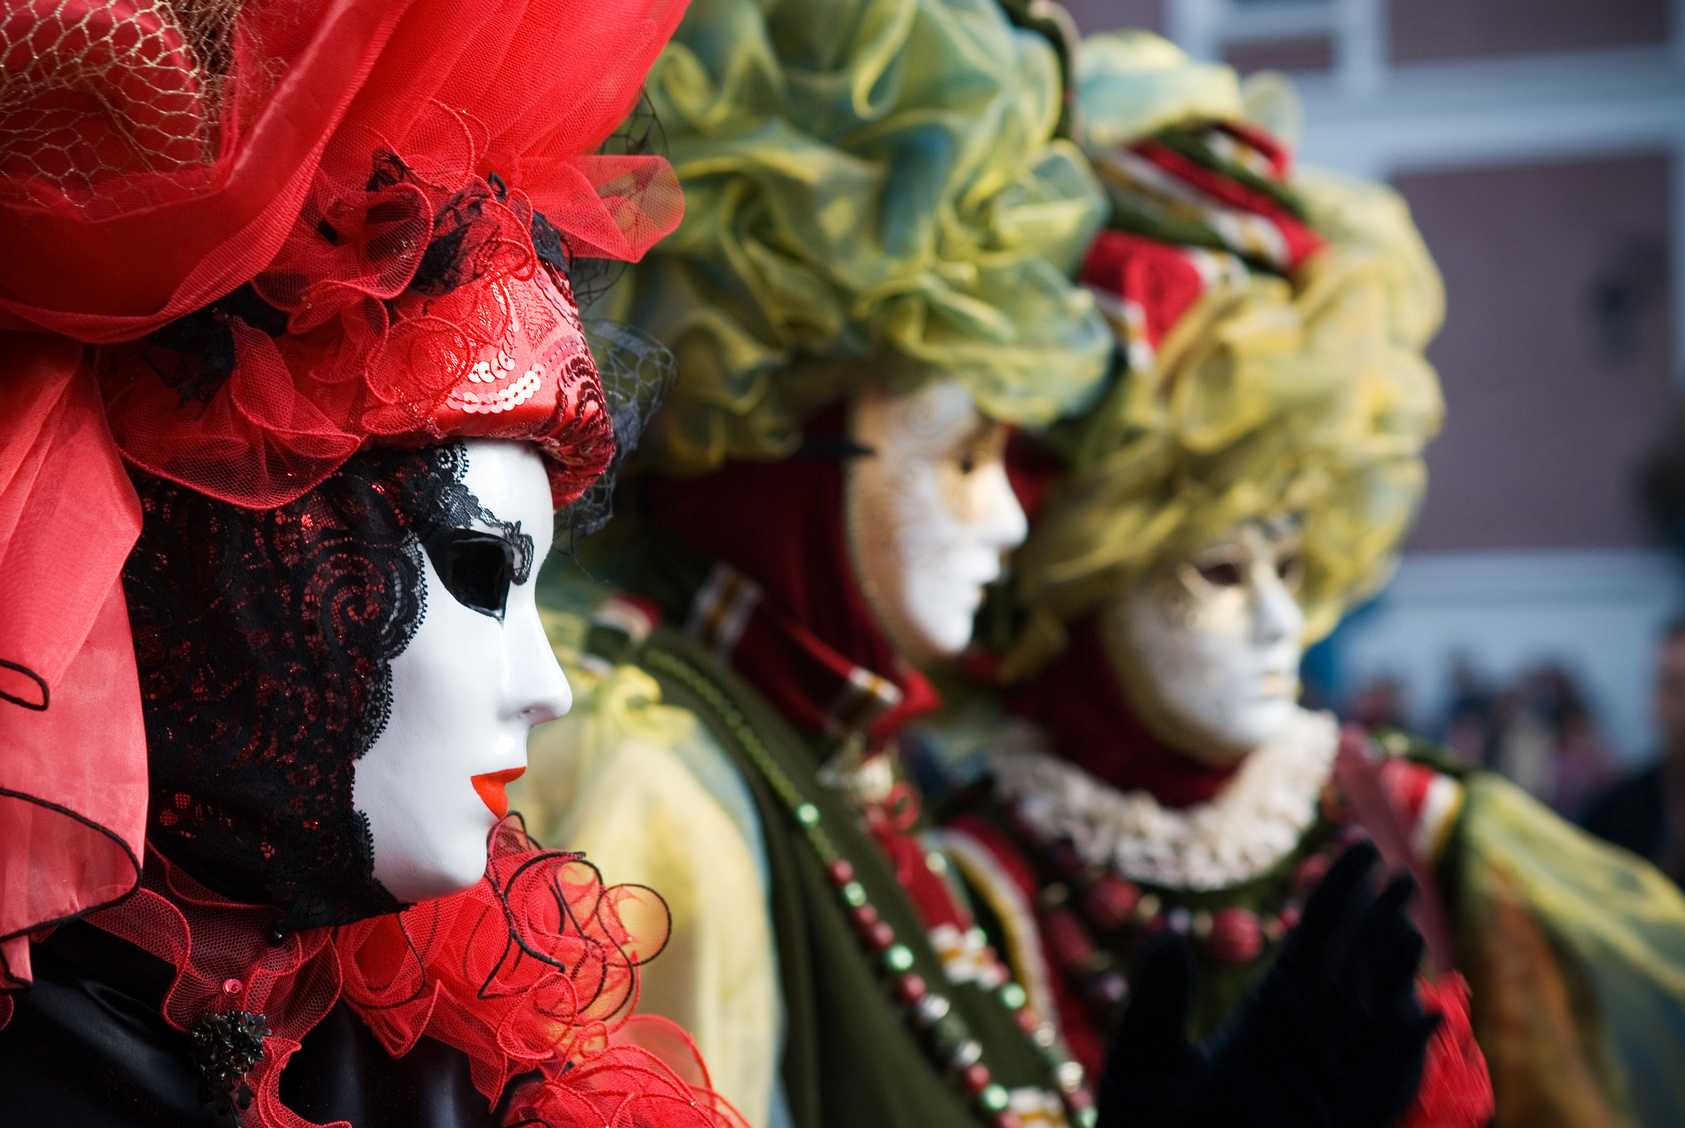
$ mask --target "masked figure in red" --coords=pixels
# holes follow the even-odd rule
[[[605,389],[581,328],[572,285],[592,259],[634,259],[679,220],[679,187],[664,159],[598,152],[631,108],[682,4],[295,2],[13,5],[0,29],[0,241],[0,560],[4,561],[0,702],[0,1081],[9,1125],[713,1125],[733,1122],[677,1028],[633,1015],[639,966],[663,946],[667,915],[648,889],[606,887],[582,855],[538,849],[507,809],[504,786],[524,769],[527,730],[568,711],[571,691],[544,642],[532,588],[554,524],[589,526],[587,492],[616,458],[616,425],[637,389]]]

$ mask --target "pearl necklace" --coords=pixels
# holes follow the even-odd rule
[[[1262,876],[1292,852],[1315,821],[1321,789],[1329,777],[1338,742],[1337,724],[1330,714],[1298,710],[1279,736],[1249,754],[1225,789],[1210,801],[1182,809],[1167,808],[1146,791],[1120,792],[1049,752],[1039,730],[1013,724],[986,753],[1000,792],[1027,829],[1044,845],[1068,840],[1083,862],[1153,886],[1201,891],[1226,888]]]

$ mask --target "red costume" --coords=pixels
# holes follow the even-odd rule
[[[338,683],[327,667],[356,648],[337,628],[392,609],[373,567],[359,567],[358,517],[387,514],[400,541],[418,528],[415,498],[437,499],[436,444],[469,436],[532,440],[545,454],[555,506],[569,505],[608,467],[616,446],[609,412],[568,281],[578,258],[634,259],[679,221],[677,178],[661,157],[596,153],[638,99],[644,74],[682,16],[683,2],[458,4],[447,0],[277,0],[236,5],[77,2],[15,5],[0,26],[0,243],[0,604],[0,982],[25,994],[0,996],[0,1067],[24,1122],[190,1123],[198,1116],[298,1128],[312,1122],[290,1106],[371,1109],[358,1122],[708,1125],[728,1120],[678,1030],[631,1017],[637,966],[665,942],[665,921],[647,890],[607,889],[579,856],[538,850],[510,820],[492,837],[488,875],[473,890],[392,913],[357,890],[310,894],[310,864],[343,865],[321,812],[348,806],[351,761],[378,732],[378,664],[359,658]],[[226,618],[240,645],[171,633],[170,606],[145,585],[218,562],[201,622],[220,623],[216,594],[299,584],[303,606],[329,608],[321,622]],[[230,779],[269,778],[276,819],[245,820]],[[284,655],[284,670],[208,670],[206,654]],[[242,881],[204,880],[182,843],[225,854]],[[319,550],[336,562],[328,587],[291,568]],[[187,1069],[197,1065],[204,1107],[171,1108]],[[255,857],[293,865],[292,886],[240,868]],[[282,564],[240,557],[241,537],[268,537]],[[421,1042],[411,1073],[352,1054],[371,1038],[399,1067]],[[458,1071],[478,1092],[433,1099]],[[348,1009],[363,1025],[349,1034],[334,1025]]]

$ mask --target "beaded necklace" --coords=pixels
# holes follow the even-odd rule
[[[1033,861],[1044,882],[1036,910],[1051,959],[1084,1000],[1094,1018],[1104,1030],[1117,1020],[1130,989],[1114,952],[1133,953],[1149,935],[1167,929],[1187,937],[1202,956],[1216,964],[1238,967],[1255,963],[1278,946],[1298,920],[1304,898],[1349,844],[1364,835],[1351,829],[1334,834],[1321,848],[1298,859],[1285,893],[1269,910],[1217,903],[1227,891],[1200,892],[1140,885],[1116,874],[1081,862],[1068,840],[1039,847],[1015,824],[1012,834]]]
[[[1034,909],[1050,962],[1073,988],[1099,1029],[1108,1030],[1119,1018],[1130,991],[1123,968],[1148,936],[1165,929],[1184,935],[1208,962],[1241,973],[1275,950],[1298,921],[1304,899],[1349,845],[1368,836],[1361,827],[1353,824],[1330,783],[1314,800],[1316,815],[1302,833],[1299,848],[1284,854],[1272,871],[1225,888],[1202,888],[1133,880],[1118,872],[1115,863],[1092,861],[1066,833],[1050,838],[1043,820],[1024,817],[1023,809],[1035,796],[1003,797],[1000,823],[1035,869],[1041,891]],[[1233,903],[1251,899],[1256,907]]]
[[[821,865],[844,907],[860,943],[875,959],[885,986],[921,1039],[933,1062],[963,1089],[992,1128],[1021,1128],[1007,1088],[996,1082],[983,1058],[985,1050],[946,996],[932,990],[922,977],[912,971],[914,954],[871,902],[850,861],[839,852],[822,824],[821,814],[774,759],[754,729],[721,688],[693,664],[662,650],[645,650],[640,659],[656,671],[674,678],[715,714],[774,793]],[[1009,1010],[1036,1047],[1060,1087],[1062,1104],[1077,1128],[1094,1128],[1095,1108],[1080,1065],[1065,1052],[1053,1023],[1030,1008],[1026,991],[1009,979],[990,993]]]

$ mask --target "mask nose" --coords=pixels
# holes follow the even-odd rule
[[[991,548],[1004,553],[1023,545],[1028,533],[1027,518],[1008,480],[1003,463],[995,461],[978,469],[985,477],[981,485],[981,503],[977,518],[981,541]]]
[[[562,717],[570,711],[572,704],[571,688],[550,646],[536,609],[528,607],[517,614],[513,609],[504,630],[505,644],[505,674],[509,715],[517,717],[534,726]]]
[[[1253,632],[1255,641],[1262,646],[1276,645],[1286,639],[1298,639],[1304,632],[1305,618],[1302,608],[1276,572],[1272,562],[1260,561],[1253,566],[1254,603]]]

